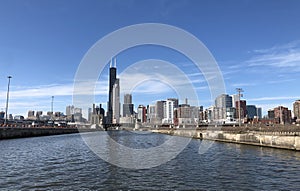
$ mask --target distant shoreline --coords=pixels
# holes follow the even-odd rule
[[[18,127],[1,127],[0,130],[0,140],[8,139],[23,138],[30,137],[47,136],[65,134],[71,134],[75,133],[88,132],[101,131],[101,129],[80,128],[67,128],[47,127],[34,127],[30,128]]]

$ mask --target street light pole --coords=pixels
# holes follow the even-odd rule
[[[10,79],[13,77],[11,76],[6,77],[8,78],[8,86],[7,93],[6,106],[6,110],[5,115],[6,113],[5,122],[5,126],[7,124],[8,112],[8,108],[9,94],[10,83]]]
[[[239,119],[239,127],[241,127],[241,109],[240,104],[241,106],[240,99],[242,95],[241,92],[243,92],[242,88],[236,88],[236,90],[238,93],[238,113],[239,117],[238,115]]]

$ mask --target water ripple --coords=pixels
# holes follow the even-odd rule
[[[198,154],[199,145],[206,141],[192,140],[188,146],[174,159],[160,166],[151,169],[135,170],[119,168],[100,159],[93,153],[89,149],[78,134],[5,140],[0,141],[0,190],[154,190],[250,190],[300,190],[300,173],[299,169],[300,163],[300,152],[251,146],[222,143],[214,143],[205,154]],[[112,138],[121,144],[134,148],[148,148],[157,146],[168,140],[169,136],[158,134],[139,134],[115,131],[111,133]]]

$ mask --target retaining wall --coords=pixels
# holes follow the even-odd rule
[[[187,130],[181,129],[183,130],[153,130],[153,132],[162,133],[171,135],[180,136],[190,137],[202,139],[218,141],[234,143],[245,144],[278,148],[295,150],[300,151],[300,139],[299,132],[283,132],[285,133],[277,132],[247,132],[243,133],[231,132],[218,131],[204,130]]]
[[[64,134],[78,133],[79,131],[78,129],[76,128],[0,128],[0,139],[22,138],[25,137],[45,136],[53,135]],[[79,132],[86,131],[91,131],[91,129],[84,129]]]

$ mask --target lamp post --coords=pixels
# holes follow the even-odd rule
[[[7,92],[6,105],[6,109],[5,116],[6,114],[5,121],[5,126],[7,124],[8,112],[8,108],[9,94],[10,83],[10,79],[13,77],[11,76],[6,77],[8,78],[8,87]]]
[[[240,99],[242,95],[241,92],[243,92],[242,88],[236,88],[236,90],[238,93],[238,111],[239,123],[239,127],[241,127],[241,109],[240,104],[241,106]]]

